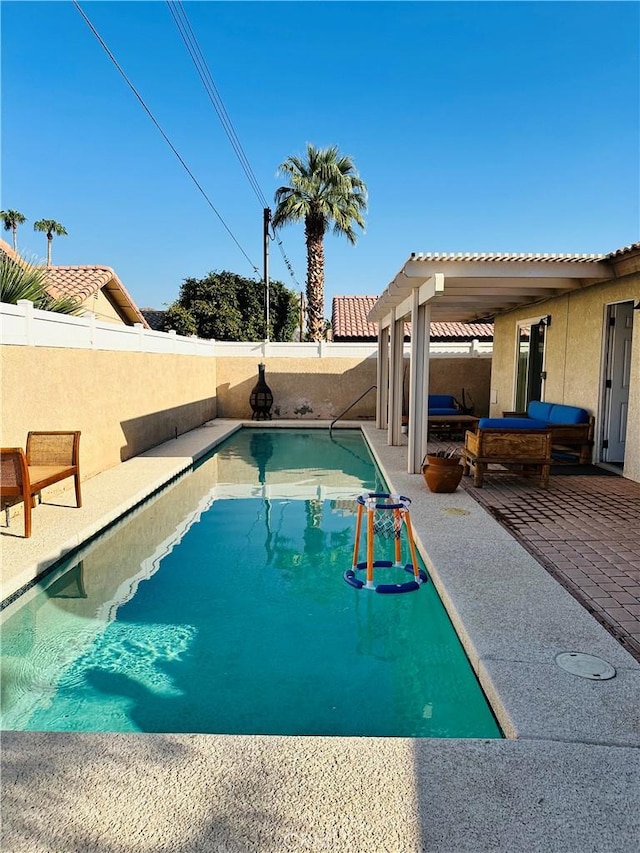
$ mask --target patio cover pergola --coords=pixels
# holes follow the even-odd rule
[[[427,405],[429,378],[429,328],[432,321],[478,322],[493,320],[495,316],[525,305],[538,303],[614,277],[613,271],[603,255],[525,254],[422,254],[412,253],[369,312],[367,319],[378,324],[377,384],[378,388],[376,423],[378,428],[388,430],[387,444],[399,445],[401,441],[404,321],[411,320],[408,446],[408,473],[419,473],[427,446]]]

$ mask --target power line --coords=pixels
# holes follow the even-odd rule
[[[205,89],[241,165],[262,207],[268,207],[268,203],[260,187],[253,171],[214,81],[209,68],[190,23],[183,5],[180,1],[165,0],[167,5],[179,31],[185,46],[192,60]]]
[[[185,9],[181,0],[165,0],[181,36],[183,42],[193,62],[197,72],[234,151],[247,178],[263,209],[268,208],[269,204],[261,189],[218,90],[200,46],[196,35],[190,23]],[[285,252],[281,241],[276,236],[276,231],[272,228],[273,238],[277,243],[285,264],[296,286],[299,287],[292,265]]]
[[[259,269],[252,261],[226,223],[197,179],[160,125],[157,120],[123,70],[108,47],[87,16],[77,0],[71,0],[109,57],[112,62],[135,96],[185,170],[236,245],[247,260],[257,275]]]
[[[285,264],[295,284],[299,290],[300,286],[297,280],[292,266],[286,254],[282,245],[282,241],[276,236],[276,232],[274,228],[274,238],[279,248]]]

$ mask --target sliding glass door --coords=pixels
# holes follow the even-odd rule
[[[531,325],[527,323],[519,326],[518,333],[517,368],[515,399],[515,409],[522,412],[526,411],[528,403],[532,400],[540,400],[542,396],[542,385],[544,378],[544,358],[545,336],[546,327],[542,321]]]

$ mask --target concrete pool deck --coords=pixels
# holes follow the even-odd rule
[[[474,853],[478,851],[637,851],[640,834],[640,665],[511,535],[462,489],[450,495],[429,494],[420,476],[406,474],[406,448],[386,446],[386,432],[361,425],[392,489],[412,497],[411,517],[423,557],[505,733],[507,740],[416,740],[400,738],[302,738],[227,736],[4,733],[2,737],[2,850],[123,853],[134,851],[314,851]],[[237,422],[215,421],[83,483],[84,507],[80,510],[61,508],[74,502],[65,495],[35,510],[33,538],[24,541],[19,517],[2,533],[3,599],[171,478],[239,426]],[[579,678],[560,668],[554,660],[560,652],[582,652],[603,658],[617,669],[614,679],[600,682]],[[294,426],[321,426],[297,421]]]

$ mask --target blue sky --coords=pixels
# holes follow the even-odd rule
[[[311,2],[186,2],[184,6],[217,88],[262,191],[271,205],[279,180],[276,167],[289,155],[303,153],[307,141],[319,146],[335,144],[352,157],[369,191],[368,226],[355,247],[329,234],[325,240],[327,317],[334,294],[380,294],[411,251],[607,252],[640,239],[640,4],[633,2]],[[28,256],[46,257],[46,237],[32,230],[35,219],[56,218],[69,232],[53,242],[53,263],[112,265],[139,307],[160,308],[177,298],[182,279],[225,268],[253,278],[252,263],[262,273],[262,206],[240,166],[164,2],[81,2],[82,7],[252,262],[238,248],[137,101],[72,3],[2,1],[2,208],[19,209],[29,220],[19,229],[19,249]],[[271,245],[270,275],[296,290],[304,288],[306,267],[303,226],[293,225],[278,232],[297,279],[293,281],[275,244]]]

